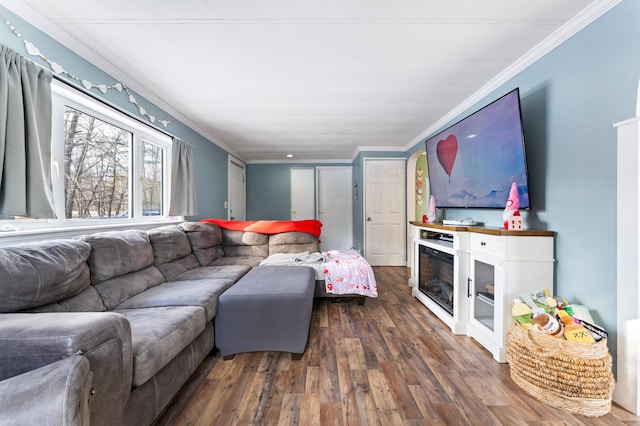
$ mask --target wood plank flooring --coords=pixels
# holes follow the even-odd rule
[[[508,364],[499,364],[472,338],[453,335],[443,323],[413,297],[407,284],[409,272],[406,267],[375,267],[380,296],[359,306],[354,302],[333,303],[329,300],[315,300],[308,348],[300,361],[291,361],[289,353],[269,352],[239,354],[233,360],[225,361],[215,352],[207,358],[161,417],[156,421],[156,425],[462,425],[640,425],[640,418],[615,405],[610,413],[600,419],[568,414],[539,402],[522,391],[510,380]]]

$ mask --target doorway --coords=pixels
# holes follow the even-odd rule
[[[306,167],[304,168],[293,168],[290,170],[291,200],[291,220],[298,220],[315,219],[315,172],[313,167]]]
[[[407,181],[406,185],[407,193],[406,198],[407,212],[407,223],[414,221],[418,222],[422,222],[422,216],[427,213],[430,198],[430,194],[426,153],[423,149],[412,154],[407,160]],[[414,255],[413,257],[412,230],[408,225],[406,232],[407,235],[406,240],[407,266],[413,268]]]
[[[352,185],[352,166],[327,166],[325,167],[317,167],[318,203],[318,219],[322,222],[321,247],[322,251],[342,249],[350,249],[353,245],[353,205],[351,183]]]
[[[228,190],[228,220],[245,220],[245,164],[239,160],[229,155],[228,164],[228,179],[229,183]]]
[[[372,266],[406,266],[405,241],[406,236],[405,193],[405,160],[396,158],[390,159],[377,159],[364,159],[364,181],[365,185],[364,200],[364,227],[365,257]]]

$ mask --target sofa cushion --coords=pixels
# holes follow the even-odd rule
[[[225,256],[253,256],[266,258],[268,255],[268,245],[269,235],[252,232],[238,231],[222,229],[223,243],[223,248]]]
[[[157,265],[174,261],[190,255],[192,251],[189,241],[185,233],[176,225],[170,225],[152,229],[147,231],[154,255],[154,264]]]
[[[236,281],[246,274],[251,268],[250,266],[240,265],[233,264],[235,265],[215,266],[205,266],[196,268],[183,273],[177,276],[174,280],[194,280],[215,278],[222,279],[228,279],[234,282]]]
[[[227,246],[223,246],[224,256],[245,256],[260,257],[264,258],[268,257],[268,245],[263,245],[257,246],[247,245]]]
[[[88,261],[91,273],[91,283],[97,283],[133,272],[142,270],[152,265],[154,260],[153,251],[147,233],[139,230],[127,230],[125,231],[116,231],[104,232],[80,236],[75,238],[88,242],[91,246],[91,253]]]
[[[89,268],[86,262],[90,255],[91,248],[89,244],[80,241],[66,240],[53,240],[44,242],[23,244],[0,249],[0,307],[0,312],[14,312],[34,308],[68,298],[80,293],[89,286]]]
[[[222,232],[220,227],[216,224],[205,222],[185,222],[179,226],[186,234],[193,252],[201,266],[208,265],[217,259],[224,257],[224,252],[222,246]]]
[[[206,266],[219,259],[223,258],[225,254],[222,246],[216,246],[202,249],[194,249],[193,252],[201,266]]]
[[[87,288],[78,294],[68,298],[49,304],[38,307],[33,309],[25,310],[25,312],[37,313],[50,312],[102,312],[107,310],[100,295],[94,287],[90,285]]]
[[[133,388],[124,410],[122,426],[155,425],[154,421],[176,396],[185,383],[214,347],[214,335],[212,323],[208,321],[206,327],[200,335],[168,364],[143,385]],[[172,424],[179,425],[188,423],[184,422],[159,421],[160,424]],[[209,417],[205,415],[202,423],[207,423]]]
[[[219,258],[208,264],[208,266],[219,266],[238,265],[242,265],[250,267],[254,267],[259,265],[265,258],[260,256],[232,256],[230,257],[223,257]]]
[[[185,232],[188,238],[192,249],[203,249],[215,246],[218,246],[222,244],[222,232],[220,227],[216,224],[204,222],[185,222],[178,226]]]
[[[219,279],[203,279],[184,281],[174,281],[162,284],[147,290],[125,301],[116,308],[119,309],[125,309],[151,307],[174,306],[199,306],[204,308],[207,321],[211,321],[215,317],[217,310],[217,304],[219,295],[235,283],[235,280],[227,279]]]
[[[174,306],[133,309],[123,309],[116,312],[126,317],[131,326],[133,350],[133,386],[140,386],[151,378],[194,340],[204,330],[206,322],[204,308],[193,306]]]
[[[247,245],[252,246],[267,245],[269,237],[267,234],[255,233],[257,232],[239,231],[226,229],[222,229],[222,242],[223,246],[240,245],[246,246]]]
[[[164,277],[156,267],[152,265],[142,270],[116,277],[97,283],[93,285],[101,297],[107,309],[112,310],[117,306],[126,300],[150,288],[166,281]]]
[[[192,269],[200,267],[200,264],[194,254],[190,255],[174,261],[162,264],[158,264],[157,267],[160,271],[167,281],[174,279],[183,273],[187,272]]]
[[[171,225],[150,230],[148,232],[154,255],[154,263],[163,275],[166,280],[170,280],[184,272],[194,268],[200,266],[198,260],[192,252],[191,246],[185,232],[177,225]]]
[[[318,237],[312,234],[304,232],[285,232],[269,236],[269,255],[273,254],[282,253],[319,252]]]

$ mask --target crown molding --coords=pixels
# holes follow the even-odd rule
[[[288,160],[252,160],[246,161],[246,164],[288,164],[293,166],[305,164],[326,164],[347,165],[351,165],[353,161],[348,159],[303,159],[294,159]]]
[[[623,0],[595,0],[570,21],[565,24],[496,76],[457,106],[410,141],[401,149],[407,151],[441,129],[448,123],[480,101],[492,92],[540,59],[620,3]]]

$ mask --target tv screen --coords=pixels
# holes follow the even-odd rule
[[[431,194],[434,196],[436,208],[504,208],[513,182],[517,184],[520,200],[520,208],[529,210],[530,206],[527,167],[520,105],[519,90],[517,88],[493,102],[425,141]]]

